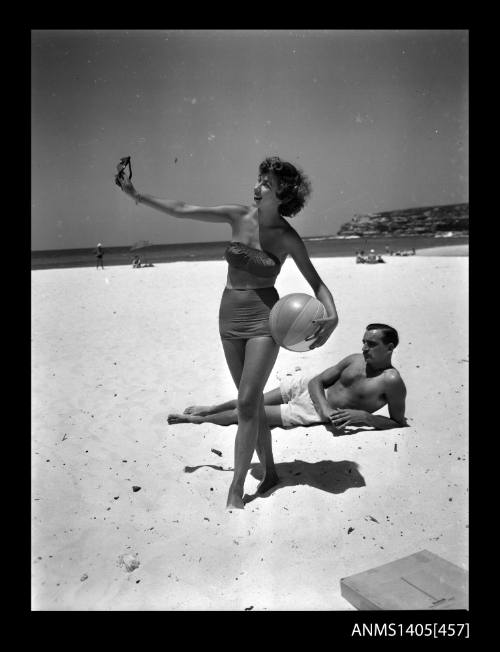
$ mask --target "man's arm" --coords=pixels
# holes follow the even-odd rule
[[[329,423],[333,410],[327,401],[325,393],[325,389],[333,385],[340,377],[342,372],[351,362],[354,356],[351,355],[345,358],[335,365],[325,370],[321,373],[311,379],[308,384],[309,393],[314,406],[322,422]]]
[[[404,427],[408,425],[405,416],[405,401],[407,392],[405,384],[399,374],[396,370],[390,369],[385,375],[385,390],[390,418],[378,415],[370,415],[369,424],[377,429],[388,429],[398,427]]]
[[[337,410],[332,417],[332,424],[338,428],[343,428],[348,425],[365,425],[373,427],[378,430],[382,430],[407,426],[408,424],[404,415],[405,409],[406,388],[403,381],[396,370],[391,370],[385,373],[384,389],[390,417],[386,417],[381,415],[374,415],[364,410],[346,409]]]

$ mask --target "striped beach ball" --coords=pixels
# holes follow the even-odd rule
[[[278,344],[289,351],[301,352],[308,351],[313,341],[304,341],[318,329],[318,324],[314,324],[313,320],[327,317],[327,313],[323,304],[316,298],[304,293],[294,293],[283,296],[273,307],[269,317],[270,329],[273,337]]]

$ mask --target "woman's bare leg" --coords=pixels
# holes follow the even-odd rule
[[[265,493],[279,482],[279,478],[275,466],[272,448],[272,437],[270,427],[275,424],[271,423],[267,412],[272,409],[276,410],[276,406],[267,406],[267,411],[263,401],[261,401],[260,410],[261,417],[260,420],[258,437],[256,447],[256,452],[260,462],[264,469],[264,476],[258,487],[258,493]],[[264,413],[264,417],[262,419],[262,413]]]
[[[261,430],[269,429],[263,407],[263,390],[274,364],[280,348],[271,337],[259,337],[247,340],[244,350],[243,365],[241,369],[241,352],[233,345],[231,340],[223,340],[224,349],[230,370],[238,387],[238,426],[235,442],[234,473],[232,482],[228,493],[227,508],[244,508],[243,497],[244,483]]]

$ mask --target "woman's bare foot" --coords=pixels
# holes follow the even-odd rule
[[[168,415],[167,420],[169,424],[192,423],[198,424],[203,423],[203,418],[201,417],[182,414],[173,413]]]
[[[227,500],[226,509],[244,509],[244,502],[242,496],[240,492],[234,489],[230,489]]]
[[[189,414],[195,416],[205,416],[210,413],[212,406],[189,406],[184,410],[184,414]]]
[[[257,493],[264,494],[274,488],[279,484],[280,480],[276,472],[272,473],[267,472],[263,480],[259,484],[257,488]]]

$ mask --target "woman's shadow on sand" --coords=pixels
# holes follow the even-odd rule
[[[285,487],[290,487],[304,485],[310,486],[323,491],[336,494],[343,493],[349,489],[365,486],[365,481],[359,470],[357,462],[346,460],[338,461],[324,460],[312,463],[297,459],[292,462],[276,463],[276,471],[281,481],[265,493],[261,493],[257,490],[254,494],[244,496],[245,504],[259,498],[265,498]],[[251,475],[258,480],[262,480],[264,476],[264,468],[259,464],[252,464],[250,468]]]
[[[276,463],[276,470],[280,479],[279,483],[275,485],[266,493],[261,493],[257,490],[254,494],[244,496],[244,502],[248,503],[258,498],[265,498],[285,487],[290,487],[304,485],[310,486],[323,491],[336,494],[342,493],[349,489],[366,486],[365,480],[359,471],[359,467],[356,462],[347,460],[339,461],[324,460],[312,463],[297,459],[292,462]],[[251,475],[258,480],[262,480],[264,475],[263,467],[259,463],[251,464],[250,471]],[[232,471],[233,469],[215,465],[200,465],[193,467],[185,467],[184,471],[190,473],[205,466],[224,471]]]

